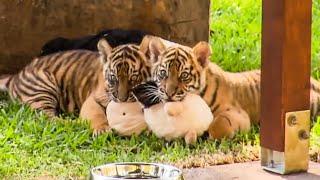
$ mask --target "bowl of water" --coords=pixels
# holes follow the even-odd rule
[[[182,171],[179,169],[173,166],[163,164],[153,163],[126,162],[124,163],[113,163],[107,164],[92,168],[90,174],[90,180],[109,180],[130,179],[154,179],[177,180],[183,180]]]

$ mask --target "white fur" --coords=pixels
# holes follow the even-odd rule
[[[196,132],[198,136],[203,134],[207,129],[208,131],[209,126],[213,120],[213,116],[210,109],[204,100],[200,96],[193,94],[188,94],[183,101],[179,102],[173,102],[157,104],[147,109],[145,109],[144,114],[145,120],[148,125],[149,129],[153,131],[158,137],[163,137],[168,140],[171,140],[175,138],[184,137],[189,132]]]
[[[147,128],[147,124],[146,124],[141,106],[138,102],[127,102],[117,103],[113,101],[111,101],[108,105],[106,111],[108,122],[111,128],[113,129],[119,134],[123,136],[129,136],[133,134],[137,135]]]

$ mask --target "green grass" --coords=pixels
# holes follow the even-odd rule
[[[210,43],[211,42],[213,53],[212,60],[221,66],[226,70],[235,72],[259,68],[260,64],[261,22],[261,0],[214,0],[211,4]]]
[[[320,79],[320,1],[318,0],[313,0],[313,10],[312,33],[312,74],[315,78]]]
[[[19,178],[24,179],[45,176],[64,178],[75,177],[86,178],[91,167],[109,162],[126,161],[162,162],[176,165],[180,167],[193,167],[236,162],[240,162],[257,159],[259,154],[259,129],[255,126],[248,134],[238,134],[236,139],[217,141],[200,138],[196,146],[186,146],[182,139],[169,143],[152,135],[144,134],[138,137],[124,138],[111,133],[102,135],[96,139],[91,138],[91,131],[86,123],[78,119],[73,119],[67,116],[64,121],[50,121],[42,114],[31,110],[27,107],[8,101],[5,96],[0,96],[0,134],[0,178],[15,179]],[[221,66],[226,70],[235,72],[259,68],[260,64],[261,0],[213,0],[211,7],[211,41],[213,52],[212,60]],[[314,77],[320,79],[320,1],[314,1],[313,14],[312,61],[312,73]],[[311,144],[312,153],[320,153],[320,117],[312,129]]]
[[[262,16],[261,7],[262,0],[212,0],[211,7],[210,40],[213,51],[212,61],[215,62],[221,66],[226,70],[235,72],[260,68],[261,50],[261,14]],[[320,0],[313,0],[313,10],[312,33],[312,75],[319,79],[320,77],[320,4]]]
[[[258,152],[256,148],[259,138],[256,127],[252,129],[252,133],[248,134],[239,134],[233,141],[227,140],[219,141],[200,139],[197,145],[191,146],[187,146],[182,139],[169,143],[152,135],[144,135],[137,137],[134,136],[129,138],[120,137],[111,133],[102,135],[95,139],[91,137],[91,132],[86,122],[79,120],[51,121],[42,114],[31,110],[28,107],[19,105],[15,103],[7,103],[2,101],[0,116],[0,174],[5,177],[9,177],[13,176],[27,178],[39,177],[44,175],[58,177],[85,177],[91,167],[103,164],[109,162],[138,161],[149,162],[162,162],[174,164],[181,167],[200,166],[207,164],[217,164],[247,161],[249,156],[257,157]],[[211,154],[219,155],[205,162],[204,159]],[[192,159],[194,154],[199,156],[196,160]]]

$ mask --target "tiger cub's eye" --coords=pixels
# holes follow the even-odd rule
[[[180,78],[182,81],[186,81],[190,79],[190,74],[187,72],[182,72],[180,76]]]
[[[159,78],[162,79],[166,78],[167,75],[165,70],[160,70],[159,74]]]
[[[139,75],[132,75],[130,79],[131,81],[135,82],[139,81]]]
[[[111,76],[110,74],[108,80],[110,84],[115,84],[117,80],[116,76],[112,74]]]
[[[132,75],[131,78],[132,81],[136,81],[138,78],[138,76],[136,75]]]

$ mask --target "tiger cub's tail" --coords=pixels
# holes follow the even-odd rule
[[[0,75],[0,91],[8,91],[8,87],[11,80],[13,76],[14,75]]]

